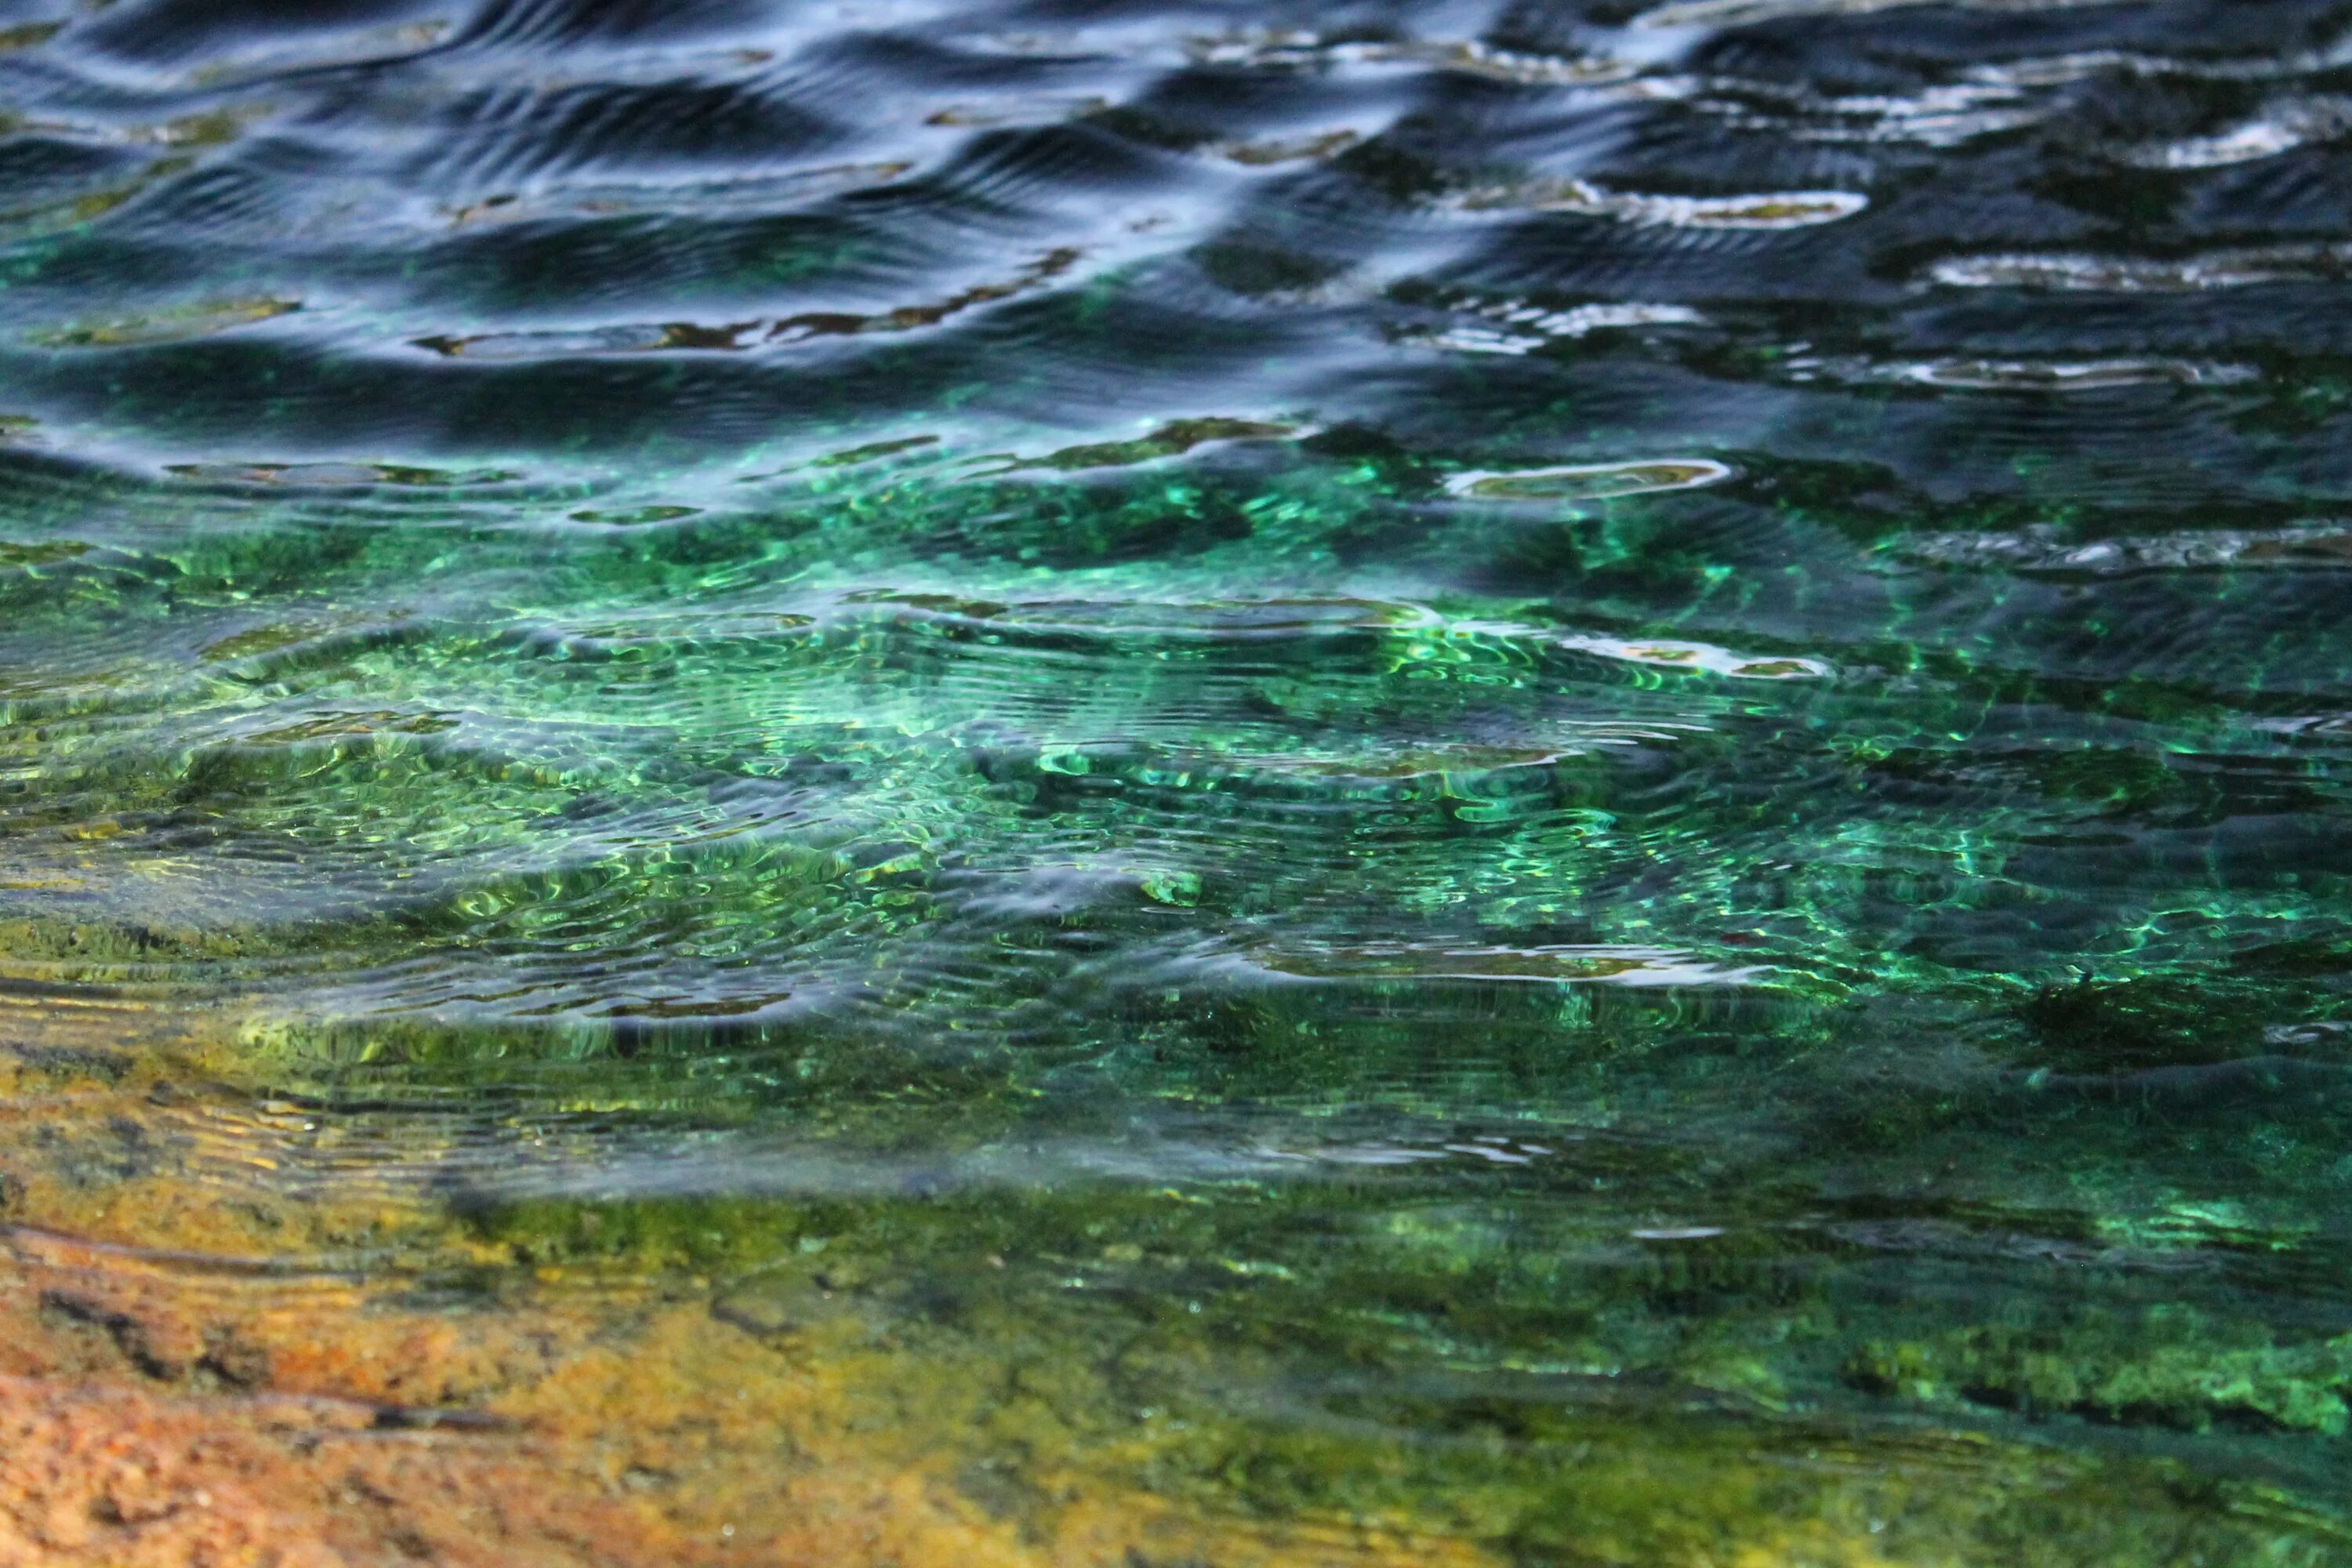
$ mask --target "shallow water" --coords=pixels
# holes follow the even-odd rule
[[[1690,0],[1686,4],[514,3],[207,5],[0,5],[0,1182],[24,1350],[1,1373],[178,1401],[356,1400],[446,1464],[634,1510],[648,1543],[565,1544],[506,1513],[513,1562],[1714,1563],[2352,1561],[2352,801],[2351,10],[2338,4]],[[90,1552],[195,1517],[105,1506]],[[410,1558],[478,1549],[429,1519],[383,1534]],[[1,1497],[34,1552],[84,1551]],[[543,1438],[557,1482],[495,1469]]]

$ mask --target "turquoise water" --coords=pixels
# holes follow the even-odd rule
[[[1220,1437],[1119,1471],[1143,1493],[1259,1518],[1400,1518],[1514,1562],[1700,1561],[1817,1516],[1895,1561],[2337,1561],[2352,1375],[2352,874],[2349,387],[2352,14],[2328,4],[1084,5],[280,6],[241,16],[151,3],[8,9],[0,63],[0,962],[12,1049],[37,1067],[93,1012],[210,1042],[200,1091],[5,1154],[8,1185],[163,1179],[266,1207],[368,1199],[467,1237],[289,1233],[280,1264],[408,1281],[449,1314],[497,1313],[536,1271],[673,1291],[753,1338],[791,1337],[816,1288],[943,1356],[988,1364],[1023,1323],[1091,1378],[1081,1428],[1185,1416]],[[1037,1507],[1018,1442],[917,1410],[906,1422],[988,1465],[999,1513]],[[1731,1455],[1749,1491],[1695,1545],[1675,1525]]]

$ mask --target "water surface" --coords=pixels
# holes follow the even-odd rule
[[[528,1536],[547,1561],[1671,1563],[2351,1561],[2352,626],[2352,11],[2340,4],[1783,0],[1530,4],[194,4],[0,6],[0,1016],[11,1300],[79,1354],[5,1369],[181,1400],[357,1399],[461,1468],[543,1438],[567,1484],[673,1532],[645,1547]],[[876,1536],[810,1525],[813,1491],[871,1471]],[[408,1524],[410,1556],[484,1549]]]

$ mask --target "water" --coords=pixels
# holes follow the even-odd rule
[[[2352,10],[2315,3],[1005,4],[92,5],[0,6],[0,1178],[12,1390],[107,1388],[266,1439],[249,1504],[353,1561],[1265,1563],[2326,1563],[2350,1560],[2352,1348],[2352,636],[2343,617],[2352,547]],[[76,1540],[0,1496],[14,1551],[187,1550],[242,1497],[197,1464],[158,1512],[110,1495]],[[308,1513],[313,1450],[368,1471],[376,1513]]]

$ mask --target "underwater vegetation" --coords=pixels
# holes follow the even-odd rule
[[[2352,1563],[2352,313],[2338,308],[2351,256],[2352,13],[2326,2],[1714,0],[1672,5],[771,4],[362,0],[230,12],[175,0],[0,5],[0,1562],[26,1564],[1583,1568]]]

